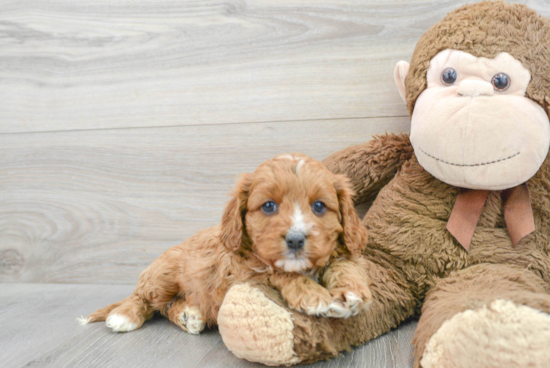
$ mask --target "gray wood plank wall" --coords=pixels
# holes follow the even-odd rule
[[[408,131],[408,115],[393,83],[393,67],[398,60],[409,60],[419,36],[443,15],[466,1],[308,1],[300,0],[278,1],[95,1],[91,2],[17,0],[0,2],[0,282],[95,283],[134,283],[140,271],[164,250],[200,229],[217,224],[235,177],[280,152],[301,151],[319,160],[342,148],[368,140],[374,133]],[[525,1],[542,14],[550,17],[550,0]]]

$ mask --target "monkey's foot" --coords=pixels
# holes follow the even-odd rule
[[[420,363],[423,368],[466,368],[471,367],[498,368],[502,367],[515,368],[527,367],[540,368],[548,367],[550,360],[550,315],[528,306],[517,305],[508,300],[498,299],[489,305],[476,310],[468,310],[456,315],[444,323],[430,339],[425,349]]]

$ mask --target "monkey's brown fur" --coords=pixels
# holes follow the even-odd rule
[[[465,251],[445,228],[460,189],[439,181],[419,165],[407,135],[388,134],[376,138],[365,144],[348,148],[331,156],[324,161],[331,171],[348,175],[356,193],[356,204],[376,198],[362,223],[369,230],[369,241],[363,253],[368,260],[366,270],[370,278],[373,300],[370,310],[348,319],[315,318],[292,312],[294,324],[294,351],[300,362],[311,362],[336,356],[339,352],[364,343],[395,328],[407,318],[422,314],[414,340],[415,350],[415,367],[419,367],[426,343],[446,320],[467,309],[476,309],[498,299],[510,300],[518,305],[525,305],[550,314],[550,157],[546,159],[536,175],[526,182],[530,192],[537,231],[524,238],[514,249],[504,223],[502,202],[499,192],[491,192],[484,207],[469,252]],[[488,2],[465,6],[454,11],[424,34],[415,51],[406,83],[408,108],[412,116],[416,99],[426,87],[426,71],[432,58],[441,51],[449,48],[468,52],[477,57],[493,57],[501,52],[507,52],[523,63],[533,75],[525,96],[540,104],[550,115],[550,22],[523,5]],[[280,304],[277,294],[265,291],[266,295]]]

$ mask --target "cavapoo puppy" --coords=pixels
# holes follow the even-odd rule
[[[319,162],[301,154],[283,154],[261,164],[254,173],[242,175],[224,212],[221,225],[204,230],[165,252],[141,274],[137,286],[132,295],[93,313],[87,318],[81,318],[80,323],[103,321],[114,331],[131,331],[137,329],[157,311],[184,330],[197,335],[208,325],[216,324],[218,312],[227,291],[233,284],[245,281],[260,282],[277,288],[291,308],[312,315],[346,318],[357,313],[368,305],[372,299],[368,284],[368,277],[362,265],[361,251],[366,243],[367,234],[353,207],[352,192],[345,177],[333,174]]]

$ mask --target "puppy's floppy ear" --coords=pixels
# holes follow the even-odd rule
[[[222,217],[221,230],[221,240],[228,249],[235,251],[240,247],[243,239],[244,225],[244,219],[246,212],[248,198],[253,179],[253,174],[242,174],[239,179],[235,188],[232,194],[232,198],[227,205]]]
[[[360,220],[354,207],[352,196],[354,194],[350,184],[348,178],[342,175],[336,175],[335,187],[338,196],[341,222],[343,227],[342,237],[344,244],[352,254],[358,254],[365,248],[367,240],[367,230],[361,225]]]

